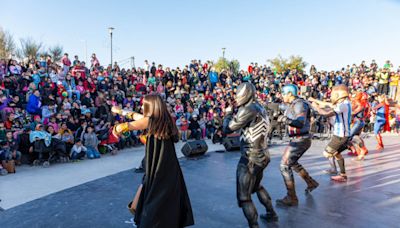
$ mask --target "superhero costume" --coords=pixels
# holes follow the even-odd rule
[[[258,198],[266,209],[267,214],[260,216],[268,221],[277,221],[278,218],[272,206],[271,198],[266,190],[261,184],[264,170],[270,162],[270,155],[267,148],[267,136],[270,123],[266,111],[255,99],[255,87],[250,83],[246,82],[238,86],[235,98],[236,104],[239,108],[237,113],[234,117],[231,110],[226,110],[226,115],[223,122],[223,131],[228,134],[241,129],[241,156],[237,168],[237,177],[236,181],[237,189],[237,198],[239,206],[243,209],[244,214],[248,221],[249,227],[258,227],[258,216],[257,211],[251,197],[251,193],[257,193]]]

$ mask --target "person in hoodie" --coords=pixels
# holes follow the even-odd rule
[[[42,115],[41,104],[40,98],[40,94],[39,90],[34,90],[33,95],[32,93],[29,97],[28,103],[26,109],[29,114],[34,115]]]

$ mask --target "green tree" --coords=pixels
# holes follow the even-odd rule
[[[238,73],[239,69],[240,69],[240,65],[239,61],[234,59],[230,61],[225,58],[222,58],[222,57],[213,65],[218,73],[219,73],[224,70],[229,70],[233,72],[234,74]]]
[[[0,58],[8,58],[13,54],[16,49],[16,46],[13,37],[9,32],[5,31],[0,27]]]
[[[25,39],[21,39],[21,48],[18,50],[18,54],[19,58],[23,58],[24,57],[30,59],[36,59],[41,50],[43,45],[42,42],[38,42],[34,40],[31,38],[27,38]]]
[[[51,57],[54,62],[58,62],[62,59],[63,53],[63,47],[60,45],[56,45],[54,46],[49,48],[48,52],[49,52]]]
[[[230,66],[231,66],[230,68],[231,70],[235,75],[238,74],[238,73],[240,69],[240,64],[238,60],[234,59],[230,61]]]
[[[284,58],[280,55],[278,55],[278,56],[272,59],[269,59],[268,61],[277,73],[281,73],[289,69],[296,69],[302,72],[307,65],[307,64],[303,59],[303,57],[299,56],[290,56],[288,59]]]

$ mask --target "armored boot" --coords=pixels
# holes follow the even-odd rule
[[[323,171],[326,173],[332,175],[336,175],[338,172],[337,171],[335,159],[334,157],[332,157],[328,158],[328,160],[330,165],[330,169]]]
[[[287,194],[284,198],[276,200],[276,202],[278,205],[287,206],[297,206],[298,204],[298,199],[296,195],[294,181],[292,180],[285,180],[285,184],[287,189]]]
[[[303,179],[307,184],[307,188],[305,189],[305,193],[309,193],[311,192],[319,186],[319,183],[312,178],[304,168],[298,172],[299,176],[303,178]]]

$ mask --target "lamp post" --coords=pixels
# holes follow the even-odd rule
[[[111,66],[112,68],[113,60],[113,54],[112,41],[112,37],[114,28],[113,27],[109,27],[108,30],[110,35],[111,51],[110,49],[111,53]]]
[[[86,64],[88,64],[87,53],[87,40],[82,39],[81,42],[83,42],[85,47],[85,60]]]
[[[225,52],[226,48],[224,48],[226,47],[222,48],[223,55],[223,59],[225,59]]]

